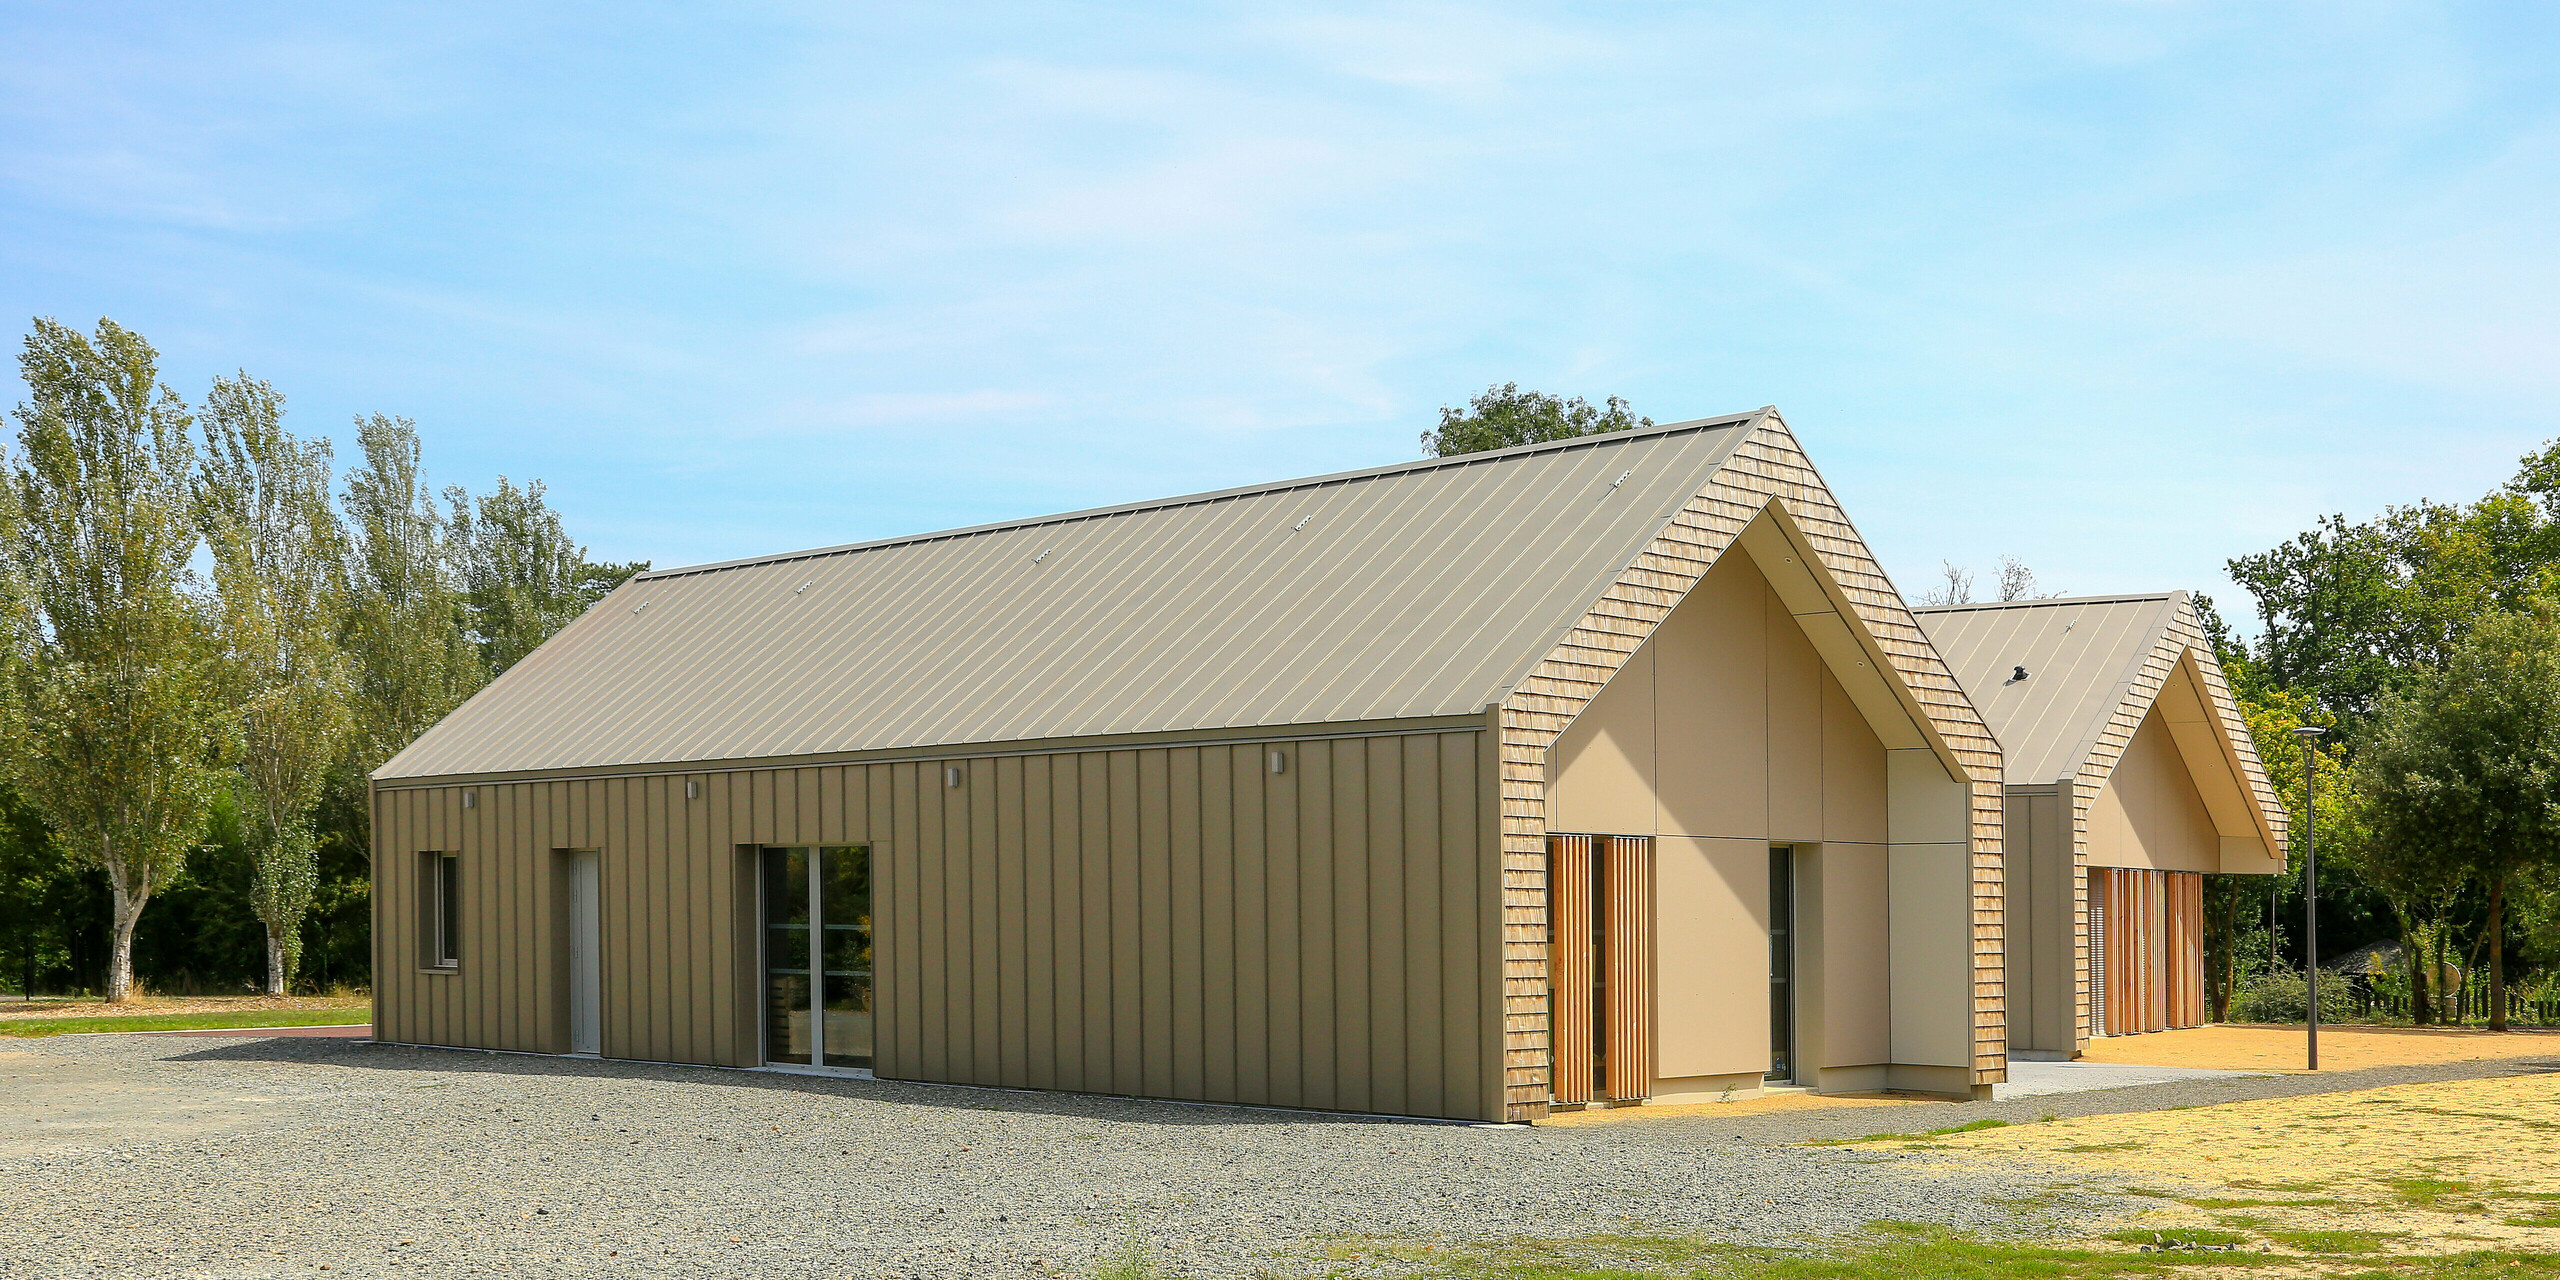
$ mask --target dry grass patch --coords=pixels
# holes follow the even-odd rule
[[[1933,1148],[1949,1156],[1994,1155],[2054,1162],[2099,1186],[2114,1180],[2119,1192],[2167,1201],[2136,1214],[2125,1226],[2130,1230],[2245,1229],[2285,1249],[2312,1255],[2446,1253],[2460,1241],[2488,1241],[2519,1252],[2560,1252],[2560,1122],[2560,1074],[2399,1086],[2303,1099],[2267,1099],[2176,1111],[2086,1117],[1937,1137]],[[2247,1221],[2209,1216],[2216,1210],[2252,1209]]]

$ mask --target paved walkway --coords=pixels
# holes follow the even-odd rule
[[[2008,1065],[2008,1082],[1994,1086],[1994,1101],[2199,1080],[2234,1078],[2254,1073],[2239,1071],[2086,1061],[2034,1061],[2013,1059]]]

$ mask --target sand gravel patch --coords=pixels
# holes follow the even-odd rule
[[[2322,1027],[2319,1036],[2321,1065],[2329,1071],[2391,1066],[2419,1066],[2486,1059],[2550,1056],[2560,1060],[2560,1031],[2537,1029],[2494,1033],[2466,1028]],[[2306,1070],[2305,1031],[2299,1026],[2220,1025],[2092,1040],[2081,1060],[2138,1065],[2300,1073]]]

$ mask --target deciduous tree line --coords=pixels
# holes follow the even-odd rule
[[[2447,974],[2486,972],[2490,1026],[2503,1029],[2511,946],[2546,964],[2560,958],[2560,712],[2560,443],[2527,458],[2511,481],[2473,503],[2415,502],[2358,523],[2336,515],[2275,549],[2229,561],[2231,576],[2254,595],[2262,632],[2244,643],[2212,619],[2220,658],[2298,833],[2303,823],[2304,758],[2290,731],[2307,723],[2332,730],[2315,751],[2324,920],[2340,917],[2398,941],[2415,1022],[2447,1017],[2439,983]],[[2221,994],[2228,995],[2241,899],[2258,892],[2242,883],[2214,886],[2226,943],[2217,954]],[[2358,944],[2352,927],[2339,938],[2343,948]]]
[[[366,849],[366,775],[642,565],[593,564],[568,536],[538,481],[472,496],[456,486],[437,494],[421,479],[419,436],[410,420],[376,415],[357,422],[360,457],[339,477],[329,440],[294,435],[276,389],[245,374],[217,378],[194,406],[160,380],[156,352],[139,334],[104,320],[89,334],[40,318],[23,344],[16,444],[0,464],[0,750],[11,795],[0,809],[34,862],[0,878],[0,902],[18,926],[31,980],[45,882],[82,863],[102,870],[110,893],[104,994],[119,1002],[132,991],[135,932],[154,896],[183,878],[190,851],[219,836],[246,851],[245,905],[264,934],[266,989],[288,991],[301,956],[304,918],[320,885],[319,846]]]

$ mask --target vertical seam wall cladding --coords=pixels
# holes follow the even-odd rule
[[[383,1040],[537,1052],[565,1052],[568,1032],[547,924],[557,913],[556,850],[598,849],[605,914],[602,1039],[607,1057],[738,1066],[759,1064],[752,847],[869,843],[877,866],[875,1071],[883,1078],[1476,1119],[1500,1114],[1493,937],[1497,858],[1486,729],[989,756],[960,763],[955,787],[943,761],[870,763],[701,774],[695,799],[681,777],[618,777],[376,789],[377,866],[430,850],[456,853],[486,891],[468,891],[463,966],[451,976],[397,960],[415,954],[416,886],[383,876],[375,898],[377,1018]],[[502,812],[519,820],[466,826],[451,820]]]

